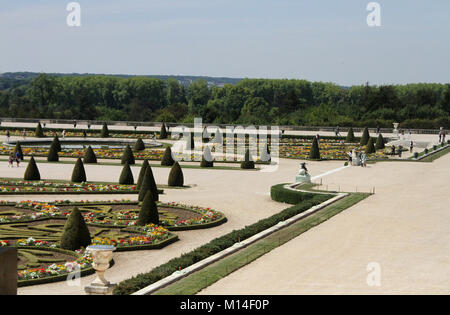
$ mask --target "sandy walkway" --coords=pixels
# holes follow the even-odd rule
[[[203,294],[450,294],[450,215],[448,203],[450,199],[450,188],[448,179],[450,172],[450,155],[446,155],[433,163],[379,163],[366,168],[352,167],[326,177],[324,183],[339,185],[344,189],[356,186],[376,186],[377,194],[367,199],[326,222],[280,247],[201,292]],[[377,262],[381,268],[381,286],[369,286],[366,279],[369,273],[366,269],[370,262]]]
[[[181,232],[177,232],[181,240],[161,250],[127,252],[114,254],[116,265],[111,269],[107,271],[107,276],[110,281],[117,282],[146,271],[205,243],[214,238],[240,228],[285,209],[286,205],[272,201],[269,194],[271,185],[286,182],[292,182],[298,170],[300,161],[296,160],[283,160],[277,172],[269,173],[250,171],[184,169],[185,184],[196,184],[194,188],[181,190],[169,189],[161,197],[161,201],[174,201],[213,208],[225,213],[229,221],[225,224],[211,229]],[[18,294],[83,294],[82,287],[70,287],[64,282],[20,288]],[[86,165],[87,178],[92,181],[116,181],[121,171],[122,166],[104,166]],[[39,168],[44,178],[69,179],[74,165],[61,164],[56,167],[52,164],[40,164]],[[319,174],[341,166],[342,161],[324,163],[316,162],[307,163],[312,174]],[[2,177],[22,177],[27,163],[23,163],[22,167],[10,169],[6,165],[2,167]],[[162,168],[154,168],[153,170],[157,184],[165,184],[170,169]],[[121,195],[104,196],[92,195],[76,196],[64,195],[63,199],[120,199]],[[15,196],[9,197],[1,195],[0,199],[12,200],[23,199],[43,200],[62,199],[55,196],[34,195],[26,198]],[[93,280],[93,276],[81,278],[81,286],[87,285]],[[133,173],[136,179],[140,167],[132,167]]]

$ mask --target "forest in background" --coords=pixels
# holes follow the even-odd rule
[[[152,121],[182,123],[193,122],[194,117],[202,117],[204,123],[217,123],[269,125],[392,127],[392,122],[399,122],[402,128],[450,128],[450,84],[438,84],[422,83],[402,85],[363,85],[344,87],[331,83],[281,79],[230,79],[232,83],[216,85],[207,79],[190,80],[188,84],[175,77],[150,78],[145,76],[67,75],[39,74],[32,77],[21,78],[4,76],[0,77],[0,117],[33,118],[77,119],[113,121]]]

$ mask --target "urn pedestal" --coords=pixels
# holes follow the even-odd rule
[[[104,275],[105,271],[109,268],[109,264],[112,258],[113,252],[116,248],[114,246],[104,245],[93,245],[87,247],[86,250],[90,252],[93,258],[93,262],[92,266],[96,271],[96,279],[88,286],[84,288],[85,292],[90,295],[108,295],[112,294],[112,292],[116,285],[111,283],[105,279]]]

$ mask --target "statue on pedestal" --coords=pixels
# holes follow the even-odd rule
[[[296,177],[296,182],[301,183],[310,183],[311,181],[311,176],[310,176],[306,167],[306,163],[302,161],[301,166],[301,167],[297,176]]]
[[[361,158],[360,154],[357,153],[355,149],[353,149],[352,152],[352,165],[355,166],[360,166],[361,164]]]

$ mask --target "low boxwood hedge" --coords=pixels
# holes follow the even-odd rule
[[[293,206],[289,207],[278,213],[239,230],[235,230],[223,236],[217,238],[206,244],[176,258],[172,259],[168,262],[155,268],[148,273],[140,274],[127,280],[120,282],[113,292],[116,295],[124,295],[131,294],[170,275],[180,268],[186,268],[231,246],[237,242],[239,238],[244,240],[275,225],[279,222],[294,216],[307,210],[314,206],[319,204],[329,199],[333,195],[308,193],[299,191],[297,195],[306,195],[298,198],[301,202]],[[288,198],[290,202],[293,199]],[[282,199],[279,195],[278,198]]]

